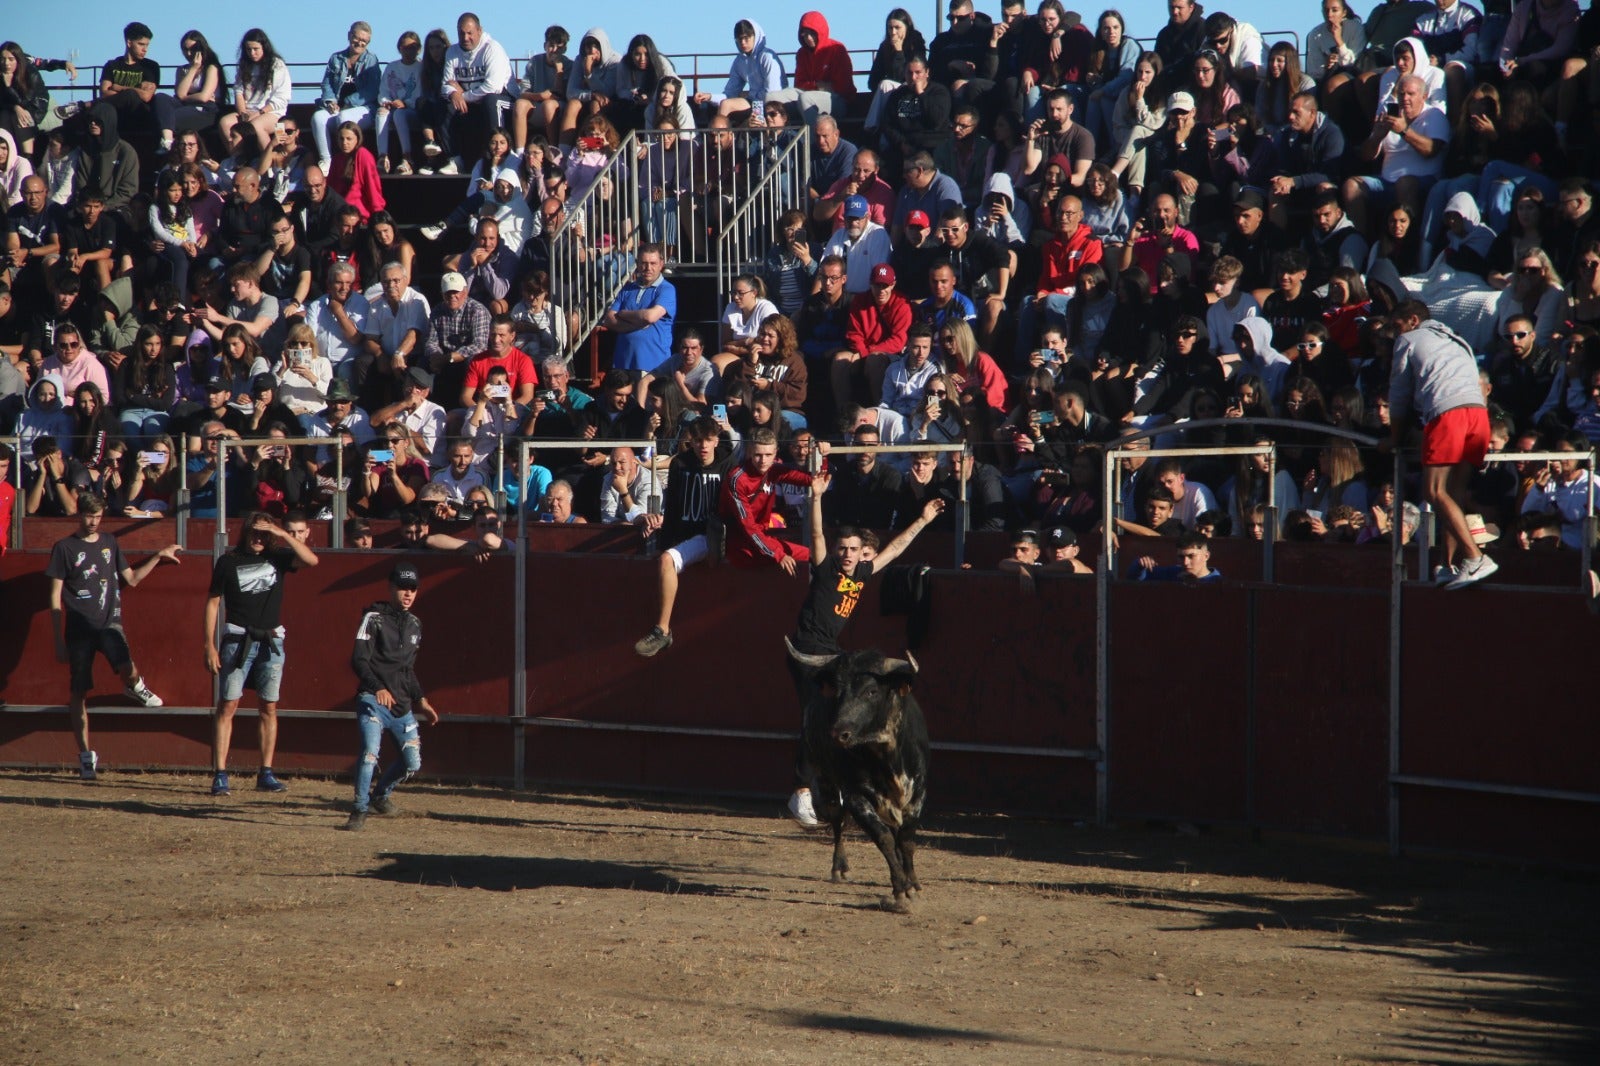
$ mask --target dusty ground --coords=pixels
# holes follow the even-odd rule
[[[402,793],[404,811],[357,834],[340,833],[348,784],[300,779],[286,798],[201,796],[202,778],[112,773],[90,786],[63,774],[0,773],[0,1063],[165,1062],[654,1063],[1050,1063],[1597,1062],[1594,882],[1212,835],[1189,840],[1157,827],[1107,830],[986,818],[943,818],[931,826],[919,867],[925,890],[910,918],[878,910],[886,880],[881,858],[857,835],[852,850],[856,883],[827,882],[828,850],[761,805],[421,786]]]

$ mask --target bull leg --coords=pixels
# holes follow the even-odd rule
[[[834,884],[847,880],[849,865],[842,842],[842,838],[844,826],[844,815],[842,810],[833,821],[834,841],[834,849],[830,879]]]
[[[914,893],[922,888],[914,872],[914,854],[916,846],[916,837],[917,825],[915,821],[908,820],[900,829],[896,836],[897,845],[909,892]]]
[[[894,834],[876,813],[864,797],[851,797],[849,804],[850,810],[856,821],[877,846],[888,864],[894,902],[893,909],[901,913],[909,912],[908,884],[896,845]]]

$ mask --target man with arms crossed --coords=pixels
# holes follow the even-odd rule
[[[309,547],[262,512],[253,512],[243,521],[238,547],[216,560],[204,613],[204,651],[208,672],[221,677],[221,692],[213,718],[211,795],[224,796],[231,794],[227,766],[234,716],[246,685],[255,689],[260,700],[258,725],[261,762],[256,784],[257,791],[282,792],[288,788],[271,771],[277,736],[276,714],[285,655],[283,647],[285,632],[279,621],[283,595],[283,576],[291,570],[317,565],[318,559]],[[219,608],[226,606],[226,618],[218,644]]]
[[[161,707],[162,701],[149,688],[133,662],[122,624],[121,582],[133,589],[165,559],[178,564],[179,545],[171,544],[134,569],[127,564],[114,537],[98,532],[106,504],[101,496],[85,492],[78,499],[79,530],[54,544],[45,575],[51,579],[50,604],[57,661],[70,663],[70,715],[79,753],[81,779],[89,781],[97,780],[97,754],[89,748],[86,696],[92,688],[93,660],[98,651],[124,679],[126,696],[147,707]]]

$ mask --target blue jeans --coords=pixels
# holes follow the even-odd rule
[[[378,763],[378,755],[385,732],[391,735],[400,749],[401,759],[388,767],[374,792],[377,797],[387,797],[400,782],[416,774],[421,769],[420,739],[417,721],[410,710],[399,717],[379,702],[373,694],[361,693],[357,721],[362,736],[362,749],[355,778],[355,810],[363,812],[368,810],[373,775]]]
[[[155,437],[166,433],[170,425],[170,416],[165,412],[144,408],[126,408],[121,412],[120,421],[125,438],[140,445],[147,445]]]
[[[1547,204],[1554,202],[1558,192],[1557,182],[1537,172],[1511,163],[1496,160],[1488,163],[1484,169],[1477,187],[1478,200],[1486,223],[1498,232],[1503,231],[1512,212],[1517,193],[1526,184],[1531,184],[1543,193]]]

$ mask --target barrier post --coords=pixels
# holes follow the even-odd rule
[[[1596,450],[1592,448],[1588,454],[1588,469],[1586,503],[1586,514],[1581,547],[1582,551],[1579,584],[1580,591],[1587,595],[1589,588],[1589,573],[1592,566],[1593,550],[1595,535],[1595,489],[1594,485]]]
[[[955,515],[954,565],[959,570],[965,562],[965,543],[969,529],[969,503],[967,469],[966,459],[971,455],[970,444],[964,444],[958,460],[959,479],[959,496]]]
[[[518,471],[519,479],[517,538],[514,569],[515,588],[514,599],[514,640],[510,714],[512,729],[513,787],[520,790],[526,785],[525,720],[527,709],[527,686],[526,681],[527,659],[527,541],[526,518],[528,483],[528,462],[529,442],[525,438],[518,441],[519,456]],[[503,445],[502,441],[502,493],[503,497]]]
[[[182,460],[179,467],[179,487],[175,503],[176,539],[181,549],[187,550],[189,546],[188,539],[188,524],[190,505],[190,496],[187,475],[187,465],[189,457],[188,434],[179,434],[178,445]]]
[[[334,497],[332,511],[333,519],[330,531],[330,548],[341,550],[344,546],[344,532],[347,519],[348,495],[345,482],[344,459],[345,449],[342,442],[335,448],[335,468]]]
[[[1275,447],[1268,452],[1268,482],[1267,511],[1263,527],[1263,581],[1270,583],[1275,582],[1275,548],[1278,512],[1275,481],[1277,469]],[[1253,614],[1253,598],[1251,608]]]
[[[1402,618],[1401,600],[1405,566],[1403,529],[1404,483],[1405,464],[1401,450],[1394,451],[1394,509],[1391,524],[1391,568],[1389,598],[1389,649],[1388,846],[1391,855],[1398,855],[1400,850],[1399,793],[1395,779],[1400,771],[1401,670],[1402,650],[1401,624]],[[1423,529],[1419,521],[1418,533]]]

